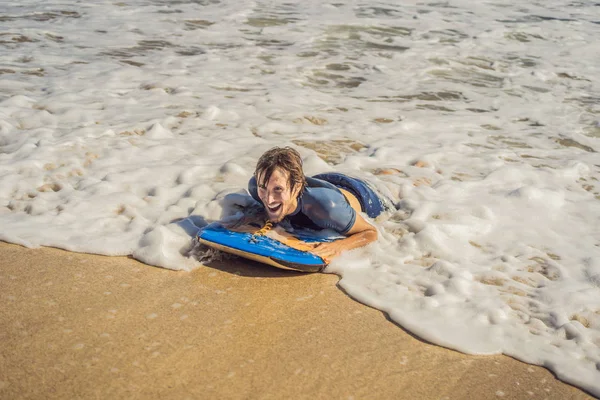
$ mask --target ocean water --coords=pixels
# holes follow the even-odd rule
[[[365,178],[391,196],[399,209],[377,219],[380,241],[341,256],[326,271],[341,275],[340,285],[355,299],[386,312],[398,324],[430,342],[476,355],[502,353],[549,368],[561,379],[600,397],[600,4],[596,1],[405,1],[308,1],[298,2],[187,0],[60,1],[6,0],[0,4],[0,239],[30,247],[45,246],[109,255],[130,255],[150,265],[188,271],[202,266],[191,250],[191,239],[199,228],[232,212],[231,193],[242,193],[258,158],[269,147],[291,145],[303,154],[307,175],[334,170]]]

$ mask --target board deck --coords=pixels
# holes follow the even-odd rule
[[[200,242],[210,247],[279,268],[307,272],[319,272],[328,265],[320,256],[310,253],[311,243],[320,242],[327,242],[335,238],[321,238],[304,233],[295,235],[287,232],[274,232],[268,235],[257,235],[258,227],[248,226],[238,227],[235,231],[227,229],[218,223],[209,225],[201,230],[197,237]]]

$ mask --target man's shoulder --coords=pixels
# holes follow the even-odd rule
[[[315,205],[317,204],[327,208],[340,202],[344,202],[345,198],[339,189],[335,188],[323,187],[307,187],[304,191],[302,198],[304,204],[311,205]]]

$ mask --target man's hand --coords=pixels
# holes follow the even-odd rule
[[[347,237],[343,239],[339,239],[333,242],[327,242],[315,244],[311,252],[321,257],[328,264],[336,257],[346,250],[349,250],[364,246],[376,240],[378,236],[377,231],[373,226],[366,222],[362,216],[358,215],[357,216],[356,222],[349,232]]]
[[[343,246],[336,242],[324,242],[322,243],[315,244],[313,250],[311,250],[311,253],[315,254],[320,257],[328,264],[344,250]]]
[[[235,231],[238,228],[245,225],[258,225],[263,226],[267,218],[266,214],[263,207],[259,204],[255,204],[251,206],[244,209],[237,214],[220,221],[221,225],[227,229]]]

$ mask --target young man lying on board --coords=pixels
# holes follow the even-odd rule
[[[332,229],[347,237],[336,241],[317,244],[311,252],[329,261],[344,251],[364,246],[377,239],[377,230],[362,217],[361,211],[373,219],[387,209],[385,201],[364,181],[338,173],[328,173],[307,177],[303,173],[301,155],[291,147],[280,148],[276,147],[264,153],[257,162],[254,176],[249,180],[248,189],[252,197],[263,205],[267,217],[270,222],[276,224],[286,221],[293,227],[318,230],[323,229]]]

